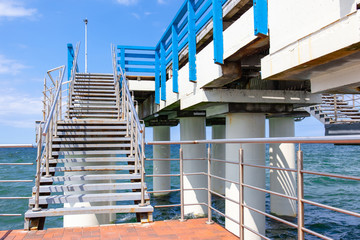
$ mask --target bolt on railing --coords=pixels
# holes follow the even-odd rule
[[[208,210],[208,214],[207,223],[212,223],[212,211],[213,211],[239,225],[239,239],[244,240],[245,238],[244,234],[245,230],[250,232],[264,239],[270,239],[248,226],[244,216],[244,208],[285,224],[293,228],[297,229],[297,239],[304,240],[305,233],[313,235],[322,239],[332,239],[324,235],[311,230],[305,227],[304,222],[304,203],[356,217],[360,219],[360,213],[355,212],[338,208],[308,200],[304,198],[304,174],[307,174],[351,180],[360,181],[360,177],[309,171],[303,169],[303,152],[301,148],[301,144],[306,143],[314,143],[318,144],[331,143],[337,143],[360,144],[360,135],[352,136],[319,137],[258,138],[238,139],[204,140],[186,141],[164,141],[148,142],[147,145],[167,145],[180,144],[179,154],[179,158],[169,159],[145,159],[148,161],[179,161],[179,174],[172,173],[168,174],[155,174],[145,176],[147,177],[180,177],[180,185],[179,189],[166,189],[154,191],[148,191],[148,193],[161,193],[180,192],[180,204],[156,205],[155,208],[159,208],[180,207],[180,221],[185,221],[185,206],[202,205],[207,206]],[[291,143],[298,144],[297,159],[297,165],[296,169],[252,164],[244,162],[244,151],[242,144],[253,144],[256,143]],[[268,190],[255,186],[244,183],[244,177],[245,167],[259,168],[264,169],[296,173],[297,179],[297,196],[293,196]],[[297,224],[268,213],[250,206],[244,202],[244,188],[250,189],[296,201],[298,205],[298,211]],[[183,161],[196,160],[201,159],[184,159],[182,144],[208,144],[207,151],[203,159],[207,164],[207,173],[184,173]],[[215,159],[211,158],[211,144],[230,144],[237,143],[241,145],[238,152],[238,161],[234,161]],[[220,162],[239,166],[239,179],[236,181],[216,176],[211,173],[211,161]],[[239,186],[239,199],[238,201],[216,192],[211,189],[211,178],[215,178],[225,182],[232,183]],[[239,218],[235,219],[219,210],[212,207],[212,202],[211,195],[215,195],[238,205],[239,207]],[[207,203],[185,203],[184,192],[190,190],[206,190],[208,194]],[[207,177],[207,186],[204,188],[196,188],[184,189],[184,176],[189,176],[192,175],[203,175]]]

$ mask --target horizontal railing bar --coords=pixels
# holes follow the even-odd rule
[[[0,180],[0,183],[16,183],[25,182],[23,183],[28,182],[33,182],[33,180]]]
[[[305,203],[319,207],[330,210],[338,212],[349,215],[354,216],[360,218],[360,213],[358,213],[342,209],[334,207],[327,205],[314,202],[309,200],[304,199],[300,200],[304,203]]]
[[[221,162],[225,163],[234,164],[238,165],[239,163],[240,162],[235,162],[229,161],[218,159],[212,159],[211,157],[210,161]]]
[[[207,175],[207,173],[203,172],[198,172],[194,173],[186,173],[185,175],[185,173],[182,175],[186,176],[201,175]]]
[[[6,200],[21,199],[30,199],[33,197],[0,197],[0,200]]]
[[[263,239],[270,240],[272,239],[266,237],[266,236],[263,235],[248,227],[243,224],[242,227],[255,234]]]
[[[144,160],[149,161],[177,161],[181,160],[177,158],[172,159],[170,158],[157,159],[153,159],[147,158]]]
[[[31,144],[0,144],[0,148],[32,148],[36,147],[35,145]]]
[[[311,234],[322,239],[327,240],[332,240],[334,239],[330,238],[318,233],[311,230],[303,227],[302,230],[307,233]]]
[[[175,207],[179,207],[182,205],[180,204],[174,204],[172,205],[156,205],[153,207],[158,208],[162,208]]]
[[[22,216],[22,214],[0,214],[1,217],[13,217]]]
[[[210,205],[210,209],[211,209],[216,212],[220,215],[226,218],[227,218],[237,224],[239,224],[239,221],[237,221],[234,219],[230,217],[218,210],[211,206]]]
[[[20,166],[24,165],[28,166],[26,165],[34,165],[34,163],[0,163],[0,166],[5,165],[13,165],[17,166],[20,165]]]
[[[144,177],[175,177],[176,176],[177,177],[181,175],[179,174],[155,174],[151,175],[147,175]]]
[[[355,180],[360,181],[360,177],[358,177],[346,175],[333,174],[327,173],[318,172],[302,170],[301,172],[304,173],[308,174],[324,176],[338,178],[350,180]]]
[[[119,45],[118,44],[117,49],[121,49],[124,48],[126,50],[132,50],[147,51],[155,51],[155,47],[138,46],[131,46],[123,45]]]
[[[189,188],[187,189],[182,189],[185,191],[190,191],[195,190],[193,191],[200,190],[207,190],[205,191],[209,190],[206,188]]]
[[[260,188],[245,184],[242,184],[242,186],[256,190],[267,193],[275,195],[289,199],[294,200],[298,200],[298,198],[283,194],[272,191],[267,190]]]
[[[192,203],[188,204],[184,204],[184,206],[194,206],[199,205],[208,206],[208,204],[204,203]]]
[[[174,192],[178,192],[182,190],[179,189],[173,189],[169,190],[164,190],[152,191],[148,191],[146,192],[152,194],[155,193],[163,193]]]
[[[260,214],[273,219],[288,225],[295,228],[299,227],[295,224],[285,220],[272,215],[256,209],[245,204],[243,204],[241,205],[249,209],[250,210],[251,210]]]
[[[231,183],[238,185],[239,185],[239,182],[234,181],[230,180],[220,177],[210,174],[209,173],[210,177],[225,181]]]
[[[239,202],[227,197],[215,192],[211,190],[210,189],[211,194],[217,195],[218,196],[226,200],[228,200],[236,204],[239,204]]]
[[[284,171],[293,172],[297,172],[297,170],[296,169],[286,168],[281,168],[268,166],[260,165],[251,164],[243,163],[242,165],[244,166],[253,167],[266,169],[275,170]]]
[[[212,144],[216,143],[220,144],[231,143],[231,144],[240,143],[246,144],[247,143],[306,143],[360,143],[360,135],[353,135],[349,136],[335,136],[327,137],[329,136],[319,137],[287,137],[265,138],[253,138],[231,139],[220,139],[208,140],[174,141],[155,141],[147,142],[148,145],[161,145],[184,144]]]

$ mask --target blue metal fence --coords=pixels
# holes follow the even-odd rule
[[[223,56],[224,52],[223,41],[223,5],[230,0],[185,0],[174,18],[159,41],[155,48],[147,47],[118,46],[120,59],[118,62],[127,73],[152,73],[155,77],[155,100],[156,104],[160,104],[160,100],[166,100],[166,70],[172,63],[172,82],[173,92],[178,93],[179,89],[178,87],[179,53],[188,45],[189,80],[193,82],[197,81],[196,68],[196,36],[212,19],[213,23],[214,62],[218,64],[224,64]],[[268,34],[267,0],[253,0],[254,10],[254,33],[256,36]],[[142,61],[130,61],[129,58],[144,58],[151,59],[151,63],[152,68],[140,68],[130,67],[130,65],[146,65],[150,63]],[[126,53],[127,50],[142,51],[152,51],[147,54]]]
[[[71,71],[73,66],[71,65],[73,65],[74,55],[75,55],[73,45],[69,43],[68,45],[67,43],[68,55],[68,80],[70,80],[71,76]],[[76,64],[76,72],[78,72],[78,67]]]

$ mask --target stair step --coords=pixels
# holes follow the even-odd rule
[[[94,158],[88,157],[90,158],[73,158],[55,159],[49,160],[50,165],[51,164],[58,163],[60,164],[65,163],[90,163],[109,162],[135,162],[135,159],[130,157],[102,157],[96,158],[98,157],[92,157]]]
[[[120,171],[125,170],[123,171],[135,170],[135,166],[133,165],[104,165],[100,166],[81,166],[61,167],[50,167],[49,170],[51,172],[71,172],[90,171]],[[45,172],[45,167],[44,170],[43,172]]]
[[[86,96],[91,98],[92,97],[111,97],[115,98],[116,101],[116,97],[115,93],[97,93],[93,92],[95,93],[83,92],[76,92],[72,95],[75,97],[82,97]]]
[[[62,121],[58,121],[58,125],[95,125],[126,125],[126,123],[125,121],[121,121],[117,120],[116,121],[112,120],[60,120]]]
[[[95,85],[88,83],[90,84],[76,83],[74,85],[74,89],[80,89],[78,90],[87,89],[93,89],[97,90],[98,89],[111,90],[115,91],[115,87],[114,85],[106,84],[108,85],[100,84]]]
[[[59,130],[126,130],[126,125],[119,125],[101,126],[88,126],[70,125],[67,126],[61,125],[56,128]]]
[[[52,185],[40,186],[40,192],[43,193],[52,193],[67,192],[71,192],[78,191],[76,192],[87,191],[101,191],[130,190],[134,190],[141,189],[141,184],[142,183],[139,182],[135,183],[108,183],[86,184],[79,184],[57,185]],[[37,187],[33,187],[33,192],[35,192]]]
[[[83,80],[77,80],[74,82],[74,86],[115,86],[113,81],[111,80],[104,82],[89,81]]]
[[[90,110],[107,109],[116,109],[114,110],[118,111],[119,107],[114,104],[109,105],[105,105],[87,104],[82,104],[74,103],[74,105],[70,107],[70,110],[79,110],[86,109],[84,110],[90,109]]]
[[[87,151],[54,151],[52,152],[52,156],[67,155],[111,155],[122,154],[130,154],[130,150],[95,150],[93,151],[89,150]]]
[[[94,142],[92,143],[103,142],[101,143],[108,142],[116,143],[123,142],[129,142],[131,139],[127,137],[121,137],[123,138],[115,137],[102,138],[90,137],[80,138],[82,137],[75,138],[77,137],[73,138],[65,137],[67,138],[54,138],[53,141],[55,143],[61,143],[63,144],[68,142],[75,143],[83,143],[83,142],[87,143]]]
[[[115,116],[114,114],[110,115],[93,114],[80,114],[82,115],[76,114],[70,114],[70,117],[73,118],[86,118],[87,120],[91,119],[96,120],[101,118],[104,119],[117,119],[118,117],[117,113]]]
[[[104,110],[100,109],[96,110],[84,109],[85,108],[78,110],[71,109],[69,112],[72,114],[77,113],[104,113],[104,114],[108,113],[112,113],[116,114],[119,112],[116,110]]]
[[[64,148],[130,148],[131,145],[129,144],[54,144],[52,145],[53,149]]]
[[[46,209],[36,212],[31,211],[33,210],[28,210],[25,214],[25,218],[49,217],[54,216],[72,215],[81,214],[87,214],[91,213],[95,214],[112,213],[144,213],[153,212],[153,207],[150,205],[141,207],[137,205],[118,205],[116,206],[98,206],[88,207],[66,208]]]
[[[40,182],[45,183],[59,182],[70,181],[98,181],[119,180],[140,180],[141,178],[140,174],[96,174],[92,175],[74,175],[60,176],[48,177],[50,178],[42,177]]]
[[[74,95],[81,93],[93,93],[110,94],[115,94],[115,90],[111,90],[97,89],[93,89],[85,88],[83,89],[74,89]]]
[[[116,96],[110,97],[104,96],[106,97],[79,97],[73,96],[72,98],[73,102],[80,101],[107,101],[112,102],[112,101],[116,102]]]
[[[73,100],[73,104],[79,104],[86,105],[84,104],[94,105],[99,106],[97,105],[104,106],[111,105],[111,106],[115,105],[115,103],[110,101],[105,102],[104,100],[104,102],[98,101],[89,101],[77,100]]]
[[[44,204],[62,204],[67,203],[90,202],[99,202],[122,201],[132,201],[141,200],[141,193],[139,192],[129,192],[127,193],[112,193],[90,194],[84,194],[64,195],[42,196],[39,197],[39,204],[43,205]],[[35,205],[35,199],[33,199],[35,198],[29,199],[29,204],[33,205],[34,203]],[[145,193],[145,199],[147,200],[149,199],[149,195]]]

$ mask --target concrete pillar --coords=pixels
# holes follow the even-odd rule
[[[287,143],[280,144],[270,144],[269,148],[270,166],[282,168],[295,168],[295,144]],[[296,177],[295,173],[275,170],[270,170],[270,190],[276,192],[296,197]],[[293,118],[271,118],[269,121],[269,137],[295,137],[295,126]],[[273,213],[280,216],[285,216],[296,217],[296,201],[273,195],[270,195],[271,211]]]
[[[81,227],[96,226],[105,224],[109,224],[116,220],[116,214],[82,214],[78,215],[65,215],[63,218],[63,227]],[[87,202],[81,202],[77,203],[68,203],[64,204],[64,208],[71,207],[83,207],[100,206],[112,205],[116,204],[112,202],[105,203],[91,202],[93,203]],[[94,163],[65,163],[64,166],[67,167],[77,166],[106,165],[111,165],[111,163],[104,164]],[[65,181],[63,185],[78,184],[83,184],[90,183],[87,181]],[[84,192],[86,191],[79,192],[74,191],[70,192],[65,192],[64,195],[71,194],[80,194],[93,193],[95,192]],[[64,176],[76,175],[80,174],[77,172],[65,172]],[[112,181],[96,181],[96,183],[109,183]],[[96,193],[108,193],[112,191],[98,191]],[[93,174],[93,172],[85,172],[85,171],[81,173],[85,175],[88,174]],[[104,172],[101,174],[110,174],[114,172],[109,171],[108,172]],[[84,157],[83,155],[71,156],[79,158]],[[92,180],[91,183],[95,183]]]
[[[211,151],[212,158],[216,159],[225,160],[225,144],[213,144],[212,147],[212,153]],[[225,176],[225,164],[220,162],[216,162],[214,160],[211,164],[211,173],[216,176],[224,178]],[[225,137],[225,125],[213,125],[212,128],[212,139],[224,139]],[[212,188],[212,190],[220,194],[225,194],[225,182],[221,180],[213,178],[212,178],[211,182]]]
[[[265,115],[258,113],[228,113],[226,116],[226,138],[261,138],[265,137]],[[243,144],[244,156],[244,162],[254,164],[261,165],[265,165],[265,148],[264,144]],[[265,170],[263,169],[248,167],[244,167],[244,183],[261,188],[265,188]],[[245,225],[262,234],[265,234],[265,217],[262,215],[244,208],[244,221]],[[244,204],[265,212],[265,194],[255,190],[244,188]],[[226,160],[229,161],[238,162],[239,155],[238,153],[240,144],[226,144]],[[239,205],[227,200],[225,203],[225,214],[236,220],[239,220]],[[230,183],[226,183],[226,197],[238,201],[239,199],[239,189],[238,185]],[[235,181],[239,181],[239,168],[232,164],[226,164],[226,178]],[[239,236],[239,225],[226,218],[225,227],[230,231]],[[261,238],[247,230],[244,231],[244,236],[246,240],[258,239],[260,240]]]
[[[205,117],[189,117],[185,118],[180,118],[180,136],[181,140],[200,140],[206,138],[206,121]],[[205,158],[206,156],[206,145],[195,144],[197,145],[182,145],[183,151],[183,155],[184,159]],[[185,204],[202,203],[207,201],[207,192],[203,190],[197,190],[193,191],[184,191],[184,200]],[[207,177],[201,175],[199,176],[184,176],[184,189],[197,188],[207,188]],[[184,163],[184,173],[207,172],[207,161],[201,160],[185,160]],[[207,208],[204,206],[185,206],[185,214],[192,214],[196,216],[204,216],[207,212]]]
[[[153,141],[170,141],[170,127],[166,126],[154,126],[153,129]],[[153,187],[154,191],[167,190],[171,189],[171,177],[153,177]],[[155,159],[170,158],[170,145],[153,145],[153,158]],[[170,167],[171,161],[153,161],[153,174],[170,174]],[[169,193],[156,193],[155,196],[161,196]]]

